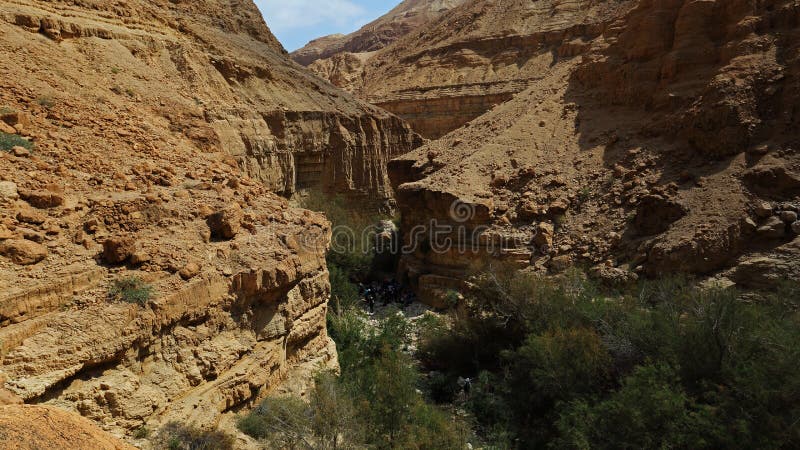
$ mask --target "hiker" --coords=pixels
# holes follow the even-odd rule
[[[471,389],[471,379],[467,377],[464,381],[463,390],[465,398],[465,400],[468,400],[469,398],[470,393]]]

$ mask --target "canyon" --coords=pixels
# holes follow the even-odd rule
[[[337,367],[335,346],[325,330],[330,285],[324,256],[330,241],[330,225],[322,215],[292,207],[286,199],[299,189],[312,188],[381,207],[394,198],[387,175],[387,161],[420,145],[423,140],[401,120],[319,80],[291,62],[251,1],[215,2],[136,1],[120,3],[25,0],[0,4],[0,51],[5,62],[0,70],[0,129],[5,147],[0,152],[0,367],[3,402],[35,404],[77,413],[114,435],[134,442],[136,429],[155,429],[174,421],[206,429],[219,427],[236,411],[279,389],[304,389],[317,369]]]
[[[671,1],[645,0],[634,2],[536,2],[545,11],[595,11],[569,30],[550,33],[535,46],[523,47],[531,54],[513,67],[538,67],[537,78],[510,100],[447,135],[390,162],[390,176],[396,189],[406,241],[418,239],[408,231],[429,228],[433,220],[451,227],[452,250],[434,251],[424,237],[401,262],[401,275],[435,305],[476,270],[501,270],[506,266],[554,274],[574,266],[589,267],[595,276],[613,285],[624,285],[644,276],[661,276],[675,272],[715,276],[722,283],[748,287],[796,277],[797,250],[798,138],[798,7],[794,2],[774,1],[757,6],[745,1]],[[560,15],[526,16],[530,29],[547,29]],[[474,2],[461,9],[487,13],[500,7],[499,2]],[[495,22],[473,17],[472,28]],[[398,68],[383,66],[383,74],[402,73]],[[452,57],[461,51],[455,48],[438,53]],[[496,66],[476,64],[480,69],[498,71]],[[428,71],[449,69],[432,64]],[[417,32],[430,38],[430,29]]]
[[[326,324],[332,277],[326,259],[334,234],[328,216],[297,207],[292,197],[311,190],[341,200],[354,211],[398,211],[398,228],[386,221],[381,238],[392,241],[395,230],[407,251],[397,256],[397,279],[438,310],[458,305],[474,274],[523,272],[552,277],[581,267],[600,284],[619,290],[640,280],[685,273],[716,285],[760,289],[800,278],[800,7],[795,0],[409,0],[352,34],[322,37],[290,55],[275,38],[252,0],[134,0],[125,2],[17,0],[0,5],[0,139],[0,209],[0,424],[2,445],[73,445],[118,449],[151,445],[137,433],[176,423],[235,432],[236,417],[276,391],[304,397],[320,369],[338,370],[337,350]],[[238,434],[236,448],[253,444]],[[39,427],[45,419],[60,432]]]

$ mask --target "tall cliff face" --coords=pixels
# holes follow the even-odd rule
[[[589,42],[601,34],[611,20],[631,7],[631,1],[601,1],[589,0],[573,1],[551,0],[534,2],[520,1],[473,0],[464,3],[443,15],[417,27],[414,31],[363,61],[343,63],[342,55],[314,63],[310,68],[325,78],[369,101],[397,114],[409,122],[416,131],[428,138],[438,138],[474,119],[532,85],[547,72],[554,59],[575,57],[588,49]]]
[[[115,89],[154,106],[174,130],[181,130],[203,148],[221,149],[231,154],[247,172],[276,192],[290,194],[304,184],[314,184],[332,192],[387,198],[391,196],[384,170],[385,162],[418,146],[421,141],[406,125],[386,112],[357,101],[287,63],[282,48],[269,31],[252,2],[131,2],[112,6],[104,2],[90,2],[78,8],[55,2],[20,2],[0,8],[6,23],[48,37],[60,46],[81,51],[74,42],[106,41],[99,48],[106,53],[85,64],[103,63],[119,73],[93,73],[90,81],[105,90]]]
[[[677,271],[704,274],[719,273],[742,285],[763,285],[797,275],[798,250],[797,196],[800,185],[798,146],[799,9],[795,2],[774,0],[757,4],[745,1],[642,0],[634,2],[564,2],[560,11],[576,5],[581,13],[607,4],[616,6],[603,25],[583,28],[560,24],[559,29],[582,30],[576,34],[553,32],[542,48],[555,50],[519,61],[520,68],[536,60],[544,64],[538,78],[516,96],[458,130],[390,163],[390,175],[397,188],[404,230],[430,226],[430,217],[454,228],[450,236],[462,249],[434,251],[429,241],[406,234],[405,241],[421,241],[414,252],[403,256],[403,272],[431,299],[476,268],[507,263],[525,269],[558,271],[574,264],[594,266],[594,273],[612,282],[623,282],[641,274],[657,275]],[[531,16],[521,16],[528,30],[540,26]],[[578,57],[557,49],[573,48],[580,42]],[[472,27],[479,31],[483,22],[478,18]],[[520,22],[509,17],[511,28]]]
[[[299,185],[319,184],[334,191],[382,199],[390,194],[385,164],[420,141],[399,119],[358,101],[313,77],[288,60],[250,1],[30,1],[0,4],[0,146],[0,378],[6,385],[0,393],[77,412],[120,436],[147,424],[152,430],[171,419],[212,428],[229,412],[280,386],[296,370],[336,365],[335,350],[324,325],[330,286],[324,258],[331,230],[323,217],[294,208],[271,191],[289,193]]]
[[[291,58],[303,65],[308,66],[320,60],[327,60],[338,55],[348,54],[352,55],[359,54],[366,56],[387,46],[414,30],[421,25],[437,18],[447,11],[465,2],[467,0],[404,0],[400,4],[384,15],[353,33],[346,35],[339,34],[322,37],[309,42],[306,46],[291,53]]]

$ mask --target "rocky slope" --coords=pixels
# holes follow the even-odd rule
[[[390,163],[390,176],[397,187],[406,241],[417,240],[416,251],[403,257],[403,272],[429,298],[435,298],[472,270],[490,263],[496,269],[505,264],[536,270],[558,271],[575,264],[594,266],[593,273],[611,283],[627,282],[641,274],[654,276],[677,271],[704,274],[719,273],[742,285],[774,285],[778,280],[797,277],[798,255],[800,168],[797,106],[800,95],[800,8],[794,1],[774,0],[756,4],[746,1],[643,0],[632,2],[536,2],[557,12],[575,8],[577,23],[562,22],[520,66],[538,65],[539,73],[522,92],[464,127]],[[431,218],[455,228],[437,239],[451,238],[464,248],[437,248],[432,239],[410,235],[415,226],[431,228]],[[509,17],[510,27],[550,30],[549,19],[541,25],[536,14]],[[601,8],[608,12],[602,25],[585,26],[587,12]],[[468,28],[478,33],[485,22],[478,16]],[[418,54],[442,54],[423,47]],[[492,3],[475,1],[469,7]]]
[[[494,0],[473,0],[464,3],[436,19],[426,23],[396,42],[366,59],[356,60],[350,55],[344,54],[313,64],[310,68],[325,78],[371,102],[397,114],[409,122],[417,132],[428,138],[438,138],[470,121],[529,87],[547,72],[553,59],[574,57],[588,49],[588,43],[601,34],[610,21],[631,7],[631,1],[600,1],[586,0],[572,1],[550,0],[534,2],[519,0],[501,2]]]
[[[151,430],[172,419],[212,428],[230,412],[280,386],[292,370],[335,364],[335,350],[324,325],[330,286],[324,257],[330,234],[328,222],[319,215],[291,208],[286,200],[271,192],[288,193],[302,185],[317,185],[331,191],[382,200],[390,195],[385,162],[420,142],[398,118],[360,102],[306,73],[288,60],[251,1],[18,1],[0,3],[0,139],[28,144],[0,152],[0,368],[7,396],[76,412],[121,437],[146,424]],[[134,289],[112,298],[111,289],[119,281],[128,281]],[[149,297],[145,305],[124,302]]]
[[[99,429],[89,421],[56,408],[26,405],[28,406],[0,406],[0,427],[3,431],[0,435],[0,444],[5,449],[34,450],[46,448],[61,448],[111,450],[132,450],[136,447],[127,445]]]
[[[466,0],[404,0],[400,4],[384,15],[353,33],[346,35],[339,34],[322,37],[309,42],[306,46],[291,53],[292,59],[304,66],[308,66],[319,60],[325,60],[341,54],[358,54],[363,57],[383,48],[407,34],[423,24],[440,16],[447,11],[463,3]]]

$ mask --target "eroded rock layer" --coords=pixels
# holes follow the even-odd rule
[[[251,1],[239,1],[219,6],[213,2],[130,2],[113,6],[105,2],[88,2],[78,7],[66,2],[21,1],[0,6],[8,51],[12,54],[30,46],[31,57],[20,63],[28,70],[59,65],[69,76],[47,87],[54,92],[61,87],[95,89],[95,96],[109,101],[128,100],[148,107],[172,128],[205,149],[225,151],[232,155],[246,172],[277,192],[291,194],[299,185],[314,184],[333,192],[390,198],[384,167],[387,160],[419,146],[419,138],[402,122],[383,111],[357,101],[287,63],[282,47],[272,36]]]
[[[578,34],[548,33],[549,48],[565,48],[579,41],[583,50],[573,57],[558,51],[519,62],[523,67],[536,59],[543,69],[525,90],[466,126],[390,163],[390,174],[397,187],[406,241],[422,241],[403,261],[404,273],[425,292],[443,291],[478,266],[510,264],[526,269],[558,271],[575,264],[594,266],[593,273],[611,282],[628,282],[642,273],[655,276],[670,272],[710,274],[736,267],[730,274],[740,285],[754,285],[792,275],[789,266],[798,264],[797,248],[800,166],[797,104],[800,98],[800,9],[794,1],[733,1],[645,0],[633,2],[560,2],[585,12],[608,5],[617,6],[602,27],[579,28]],[[433,244],[410,234],[418,226],[428,226],[431,218],[465,232],[465,238],[451,231],[452,241],[473,244],[477,251],[436,251]],[[519,20],[538,26],[531,16],[521,15]],[[559,28],[577,30],[566,22]]]
[[[357,31],[348,35],[339,34],[322,37],[309,42],[306,46],[291,53],[291,58],[303,65],[308,66],[320,60],[326,60],[338,55],[367,55],[383,48],[409,33],[419,26],[442,15],[449,10],[465,2],[465,0],[404,0],[385,15],[366,25]]]
[[[0,225],[0,382],[0,401],[45,404],[78,413],[118,436],[129,436],[143,424],[152,430],[171,420],[212,429],[228,413],[281,386],[293,370],[336,366],[336,351],[326,332],[325,317],[330,288],[324,257],[330,236],[329,224],[322,216],[290,207],[288,201],[272,192],[290,193],[301,184],[319,184],[337,192],[383,199],[390,195],[385,166],[387,159],[411,148],[418,139],[399,119],[366,105],[306,74],[286,58],[251,1],[150,1],[90,2],[15,1],[0,4]]]
[[[554,60],[568,59],[587,51],[591,41],[600,35],[614,18],[631,7],[632,1],[557,0],[523,1],[472,0],[464,3],[439,17],[420,25],[412,32],[369,57],[357,60],[341,55],[312,64],[310,68],[325,78],[371,102],[397,114],[408,121],[416,131],[428,138],[438,138],[474,119],[532,85],[548,71]]]

